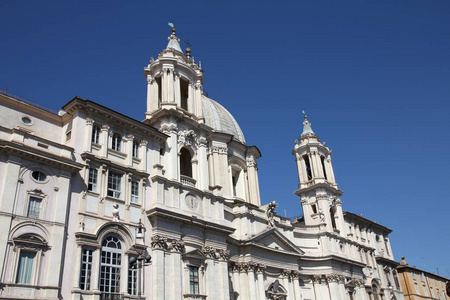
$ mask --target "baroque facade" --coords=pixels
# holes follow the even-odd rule
[[[55,114],[6,93],[0,94],[0,173],[0,225],[4,229],[0,235],[1,281],[0,298],[5,299],[136,299],[140,297],[147,299],[315,299],[332,300],[357,299],[378,300],[403,299],[389,238],[390,229],[355,214],[343,211],[341,198],[343,193],[337,186],[331,160],[331,151],[314,132],[306,115],[303,124],[303,131],[293,148],[299,179],[298,194],[304,217],[293,221],[275,214],[276,202],[261,205],[257,160],[261,155],[257,147],[247,145],[242,131],[235,119],[223,106],[203,94],[203,70],[190,55],[190,48],[183,52],[173,28],[167,47],[144,70],[147,81],[147,109],[144,122],[135,120],[94,102],[76,97]]]

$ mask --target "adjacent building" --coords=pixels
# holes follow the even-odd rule
[[[141,296],[146,299],[299,299],[308,300],[361,299],[374,300],[403,299],[389,237],[391,229],[342,209],[342,192],[337,185],[331,159],[331,151],[313,130],[310,121],[304,116],[303,129],[293,148],[299,183],[296,193],[304,216],[293,221],[275,214],[276,202],[262,201],[259,191],[258,163],[261,153],[256,146],[247,145],[242,130],[233,116],[221,105],[203,92],[203,69],[192,59],[190,49],[182,51],[174,28],[166,47],[144,70],[147,81],[147,108],[144,121],[135,120],[94,102],[76,97],[55,114],[7,93],[0,94],[0,173],[0,226],[1,280],[0,298],[5,299],[81,299],[85,300],[136,299]]]
[[[407,264],[406,259],[402,256],[402,261],[397,267],[398,274],[401,286],[404,294],[405,300],[432,299],[445,300],[450,299],[446,292],[446,287],[450,279],[425,271],[421,270],[412,265],[412,267]]]

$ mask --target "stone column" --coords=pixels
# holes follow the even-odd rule
[[[261,264],[258,264],[256,269],[257,279],[257,299],[265,299],[264,279],[264,272],[265,266]]]
[[[332,294],[333,300],[343,300],[343,295],[341,295],[338,284],[338,280],[339,280],[338,276],[333,274],[329,274],[328,276],[327,274],[327,280],[330,293],[331,296]]]
[[[85,139],[85,143],[84,147],[85,151],[91,152],[93,150],[91,149],[92,143],[92,134],[94,121],[90,118],[86,118],[85,123],[85,134],[86,138]]]
[[[298,300],[302,299],[301,291],[300,287],[299,280],[300,273],[297,271],[292,271],[291,274],[292,282],[294,291],[294,295],[296,295],[292,298]]]
[[[254,156],[251,156],[247,158],[247,167],[249,198],[248,200],[253,204],[258,205],[259,207],[260,203],[259,184],[258,180],[257,165]]]
[[[256,297],[257,293],[256,283],[255,278],[255,266],[254,264],[250,264],[248,269],[247,270],[248,288],[249,296],[248,294],[248,299],[252,299],[252,298]]]
[[[140,170],[147,171],[147,147],[148,141],[146,140],[141,140],[140,143],[139,148],[140,160],[141,158],[140,166]]]
[[[203,118],[202,105],[202,96],[201,85],[199,82],[194,85],[195,103],[195,114],[197,117],[198,118]],[[203,123],[203,122],[204,121],[200,122]]]
[[[154,249],[152,255],[152,278],[153,280],[152,285],[152,289],[153,293],[152,294],[154,299],[165,299],[165,283],[166,275],[165,277],[166,270],[165,259],[165,255],[164,250],[160,249]],[[187,275],[189,276],[189,272]]]
[[[209,172],[208,168],[207,149],[207,141],[203,134],[198,138],[198,170],[197,187],[201,190],[209,190]]]
[[[101,129],[99,139],[102,146],[101,150],[101,154],[103,157],[107,157],[107,152],[109,143],[109,132],[110,128],[108,125],[104,124]]]
[[[93,291],[98,293],[100,292],[99,287],[99,283],[100,263],[100,257],[101,247],[100,249],[96,249],[93,253],[93,262],[92,266],[91,287]]]
[[[126,139],[124,136],[123,140],[125,143],[125,152],[127,155],[126,161],[128,166],[133,166],[133,150],[134,136],[130,134],[126,136]]]

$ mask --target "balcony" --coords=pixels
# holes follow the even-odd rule
[[[206,300],[207,298],[207,296],[206,295],[194,294],[185,294],[183,295],[185,300]]]
[[[188,176],[182,175],[180,175],[180,180],[181,184],[193,187],[195,187],[196,181],[196,180]]]
[[[100,296],[100,300],[123,300],[124,298],[122,294],[116,293],[102,293]]]

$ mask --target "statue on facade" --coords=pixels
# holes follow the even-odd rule
[[[266,213],[268,220],[268,224],[270,227],[274,227],[274,219],[273,221],[276,211],[275,213],[275,208],[279,205],[274,201],[273,201],[268,204],[268,205]]]

